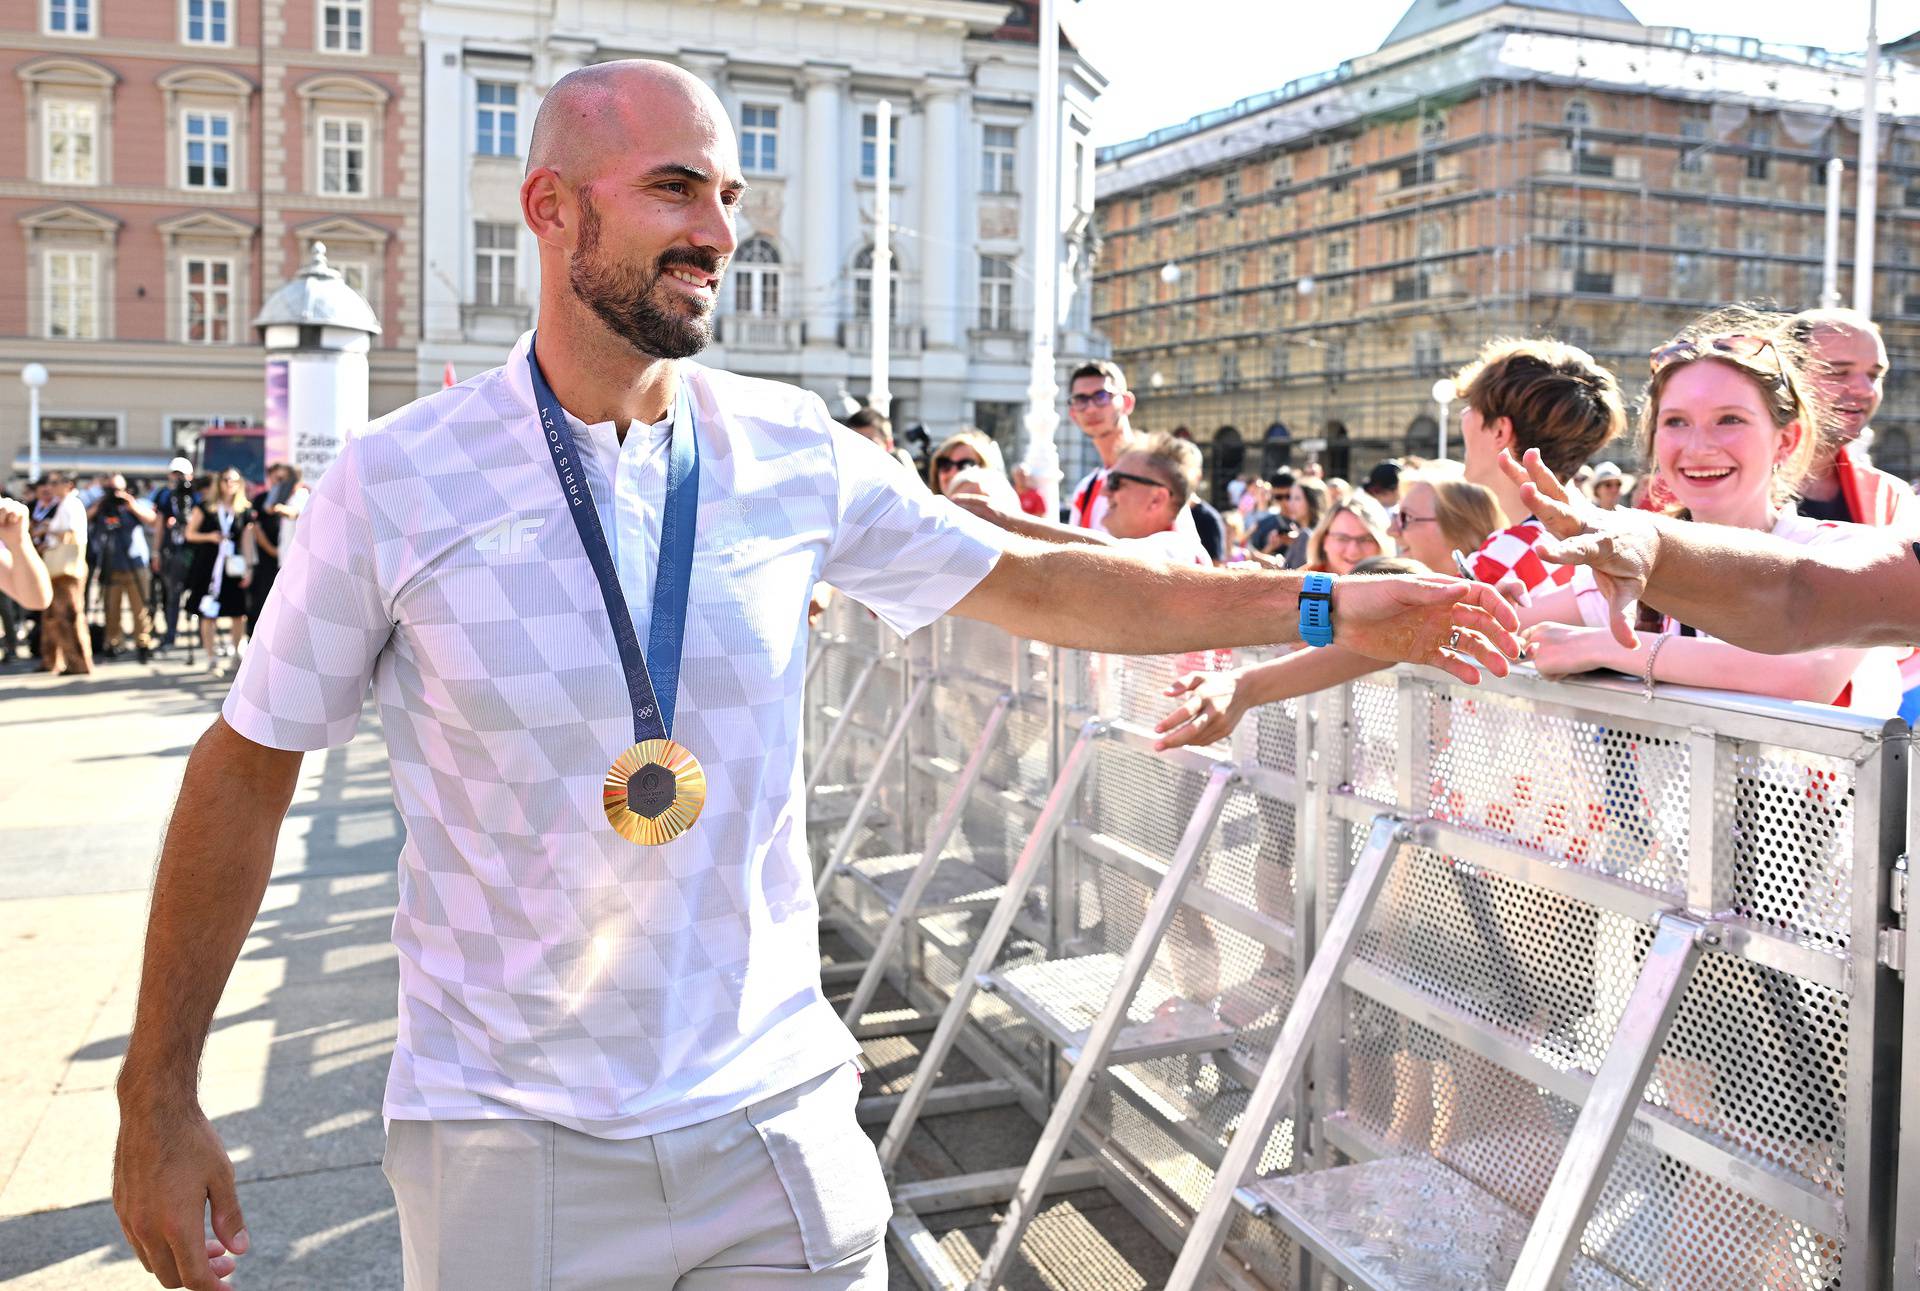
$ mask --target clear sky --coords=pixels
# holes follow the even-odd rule
[[[1061,0],[1062,17],[1090,60],[1112,83],[1100,102],[1096,141],[1102,145],[1124,141],[1351,58],[1374,51],[1409,6],[1410,0]],[[1865,48],[1868,0],[1742,0],[1737,4],[1703,3],[1699,0],[1624,0],[1637,17],[1651,26],[1675,26],[1851,52]],[[1893,41],[1920,26],[1920,0],[1879,0],[1880,38]]]

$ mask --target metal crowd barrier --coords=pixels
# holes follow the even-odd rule
[[[901,644],[853,602],[830,610],[809,664],[810,790],[823,915],[868,956],[830,972],[859,984],[847,1017],[862,1036],[926,1036],[910,1088],[865,1110],[891,1170],[920,1116],[1017,1101],[1043,1126],[1026,1169],[896,1184],[895,1247],[923,1286],[998,1286],[1048,1192],[1099,1184],[1179,1257],[1168,1286],[1825,1289],[1920,1285],[1920,1089],[1901,1117],[1902,1032],[1920,1037],[1920,1008],[1903,994],[1908,730],[1821,707],[1678,689],[1647,700],[1626,683],[1549,683],[1525,673],[1475,687],[1409,668],[1251,714],[1229,743],[1157,756],[1149,748],[1165,685],[1182,670],[1244,663],[1249,653],[1138,659],[1050,649],[951,619]],[[988,1251],[933,1237],[931,1215],[991,1202],[1004,1216]],[[938,1087],[934,1077],[957,1048],[988,1078]],[[910,1008],[868,1012],[883,979]]]

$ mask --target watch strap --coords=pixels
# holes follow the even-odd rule
[[[1335,577],[1324,573],[1308,573],[1299,595],[1299,632],[1301,640],[1312,646],[1322,647],[1332,644],[1333,636],[1331,598]]]

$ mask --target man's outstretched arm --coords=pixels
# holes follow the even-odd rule
[[[961,616],[991,622],[1016,635],[1070,647],[1118,653],[1153,654],[1299,640],[1299,594],[1306,577],[1299,572],[1249,568],[1209,568],[1149,564],[1113,548],[1048,543],[1010,536],[992,571],[952,611]],[[1446,577],[1383,576],[1337,579],[1331,604],[1335,642],[1382,662],[1413,662],[1439,667],[1469,683],[1479,678],[1472,661],[1501,676],[1516,649],[1514,609],[1490,588]]]
[[[260,746],[217,719],[193,749],[165,839],[154,887],[134,1028],[118,1083],[121,1123],[114,1168],[113,1197],[124,1232],[145,1267],[166,1287],[218,1288],[248,1245],[228,1155],[197,1101],[201,1054],[219,999],[259,908],[271,870],[277,835],[294,790],[303,754]],[[214,1241],[207,1241],[205,1215],[211,1203]]]
[[[1623,613],[1637,599],[1699,630],[1749,650],[1777,655],[1823,649],[1920,644],[1920,552],[1910,536],[1863,528],[1858,538],[1814,549],[1744,530],[1681,521],[1637,511],[1604,511],[1568,494],[1531,450],[1523,465],[1509,458],[1502,463],[1556,541],[1547,551],[1549,560],[1590,566],[1615,606],[1615,636],[1631,645]]]

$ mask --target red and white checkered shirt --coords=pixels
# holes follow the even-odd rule
[[[1574,593],[1583,624],[1590,627],[1606,626],[1608,607],[1590,568],[1556,564],[1544,559],[1537,548],[1549,537],[1541,521],[1531,515],[1520,523],[1491,535],[1468,563],[1474,578],[1499,590],[1518,604],[1527,605],[1534,595],[1570,588]]]
[[[1544,586],[1548,591],[1573,584],[1578,566],[1552,564],[1542,558],[1536,547],[1548,536],[1538,518],[1529,517],[1519,524],[1492,534],[1470,560],[1470,566],[1475,580],[1497,587],[1517,584],[1519,590],[1529,597]]]

